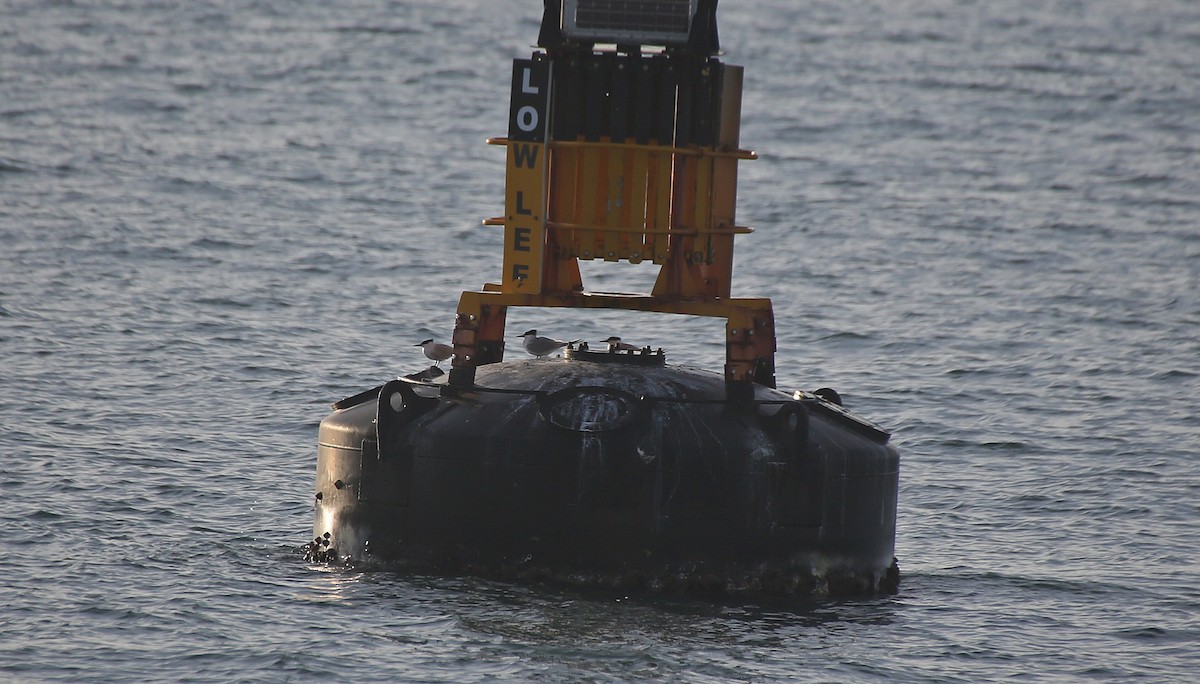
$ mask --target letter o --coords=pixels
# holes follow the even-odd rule
[[[532,132],[537,128],[539,119],[539,112],[535,107],[527,105],[520,108],[517,113],[517,125],[519,129],[525,132]]]

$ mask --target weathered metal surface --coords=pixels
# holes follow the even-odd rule
[[[722,375],[675,367],[642,367],[575,360],[536,360],[480,366],[475,389],[433,388],[393,380],[359,405],[339,410],[322,422],[319,444],[314,558],[396,562],[416,570],[552,579],[579,584],[800,592],[868,593],[894,590],[896,576],[893,563],[898,457],[885,432],[856,428],[853,415],[813,395],[791,395],[758,386],[751,401],[727,402]]]

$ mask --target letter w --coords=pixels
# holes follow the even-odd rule
[[[532,169],[536,163],[536,159],[538,154],[539,146],[524,144],[519,144],[514,146],[514,158],[516,167],[520,168],[523,167]]]

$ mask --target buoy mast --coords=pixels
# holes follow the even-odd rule
[[[471,387],[477,366],[503,361],[506,311],[510,306],[607,308],[718,317],[726,319],[726,379],[729,398],[752,396],[751,382],[774,388],[775,329],[771,303],[767,298],[730,298],[734,236],[752,231],[735,223],[737,163],[757,156],[739,147],[742,68],[720,62],[714,0],[688,0],[614,3],[595,0],[546,0],[538,47],[530,58],[513,61],[508,136],[487,141],[507,148],[505,214],[483,222],[504,229],[504,257],[501,281],[461,294],[453,337],[454,355],[449,385]],[[658,264],[659,272],[651,294],[598,293],[584,289],[578,262],[582,260]]]

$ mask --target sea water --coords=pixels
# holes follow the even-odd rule
[[[1191,681],[1200,664],[1200,11],[1191,1],[723,0],[718,14],[724,61],[746,67],[742,143],[761,157],[741,165],[738,223],[756,228],[736,244],[735,294],[774,298],[781,389],[835,387],[851,409],[888,428],[903,455],[897,548],[903,578],[899,595],[868,599],[780,601],[582,594],[562,589],[307,564],[300,550],[311,533],[316,430],[331,402],[428,365],[415,343],[450,336],[458,293],[499,277],[500,232],[479,222],[502,211],[504,152],[482,141],[505,133],[511,59],[529,56],[542,9],[536,0],[194,0],[0,0],[0,679],[15,681],[838,681]],[[596,341],[612,335],[666,349],[670,362],[718,369],[724,358],[721,321],[641,314],[516,309],[507,328]],[[646,289],[651,266],[586,264],[586,285],[597,290]]]

